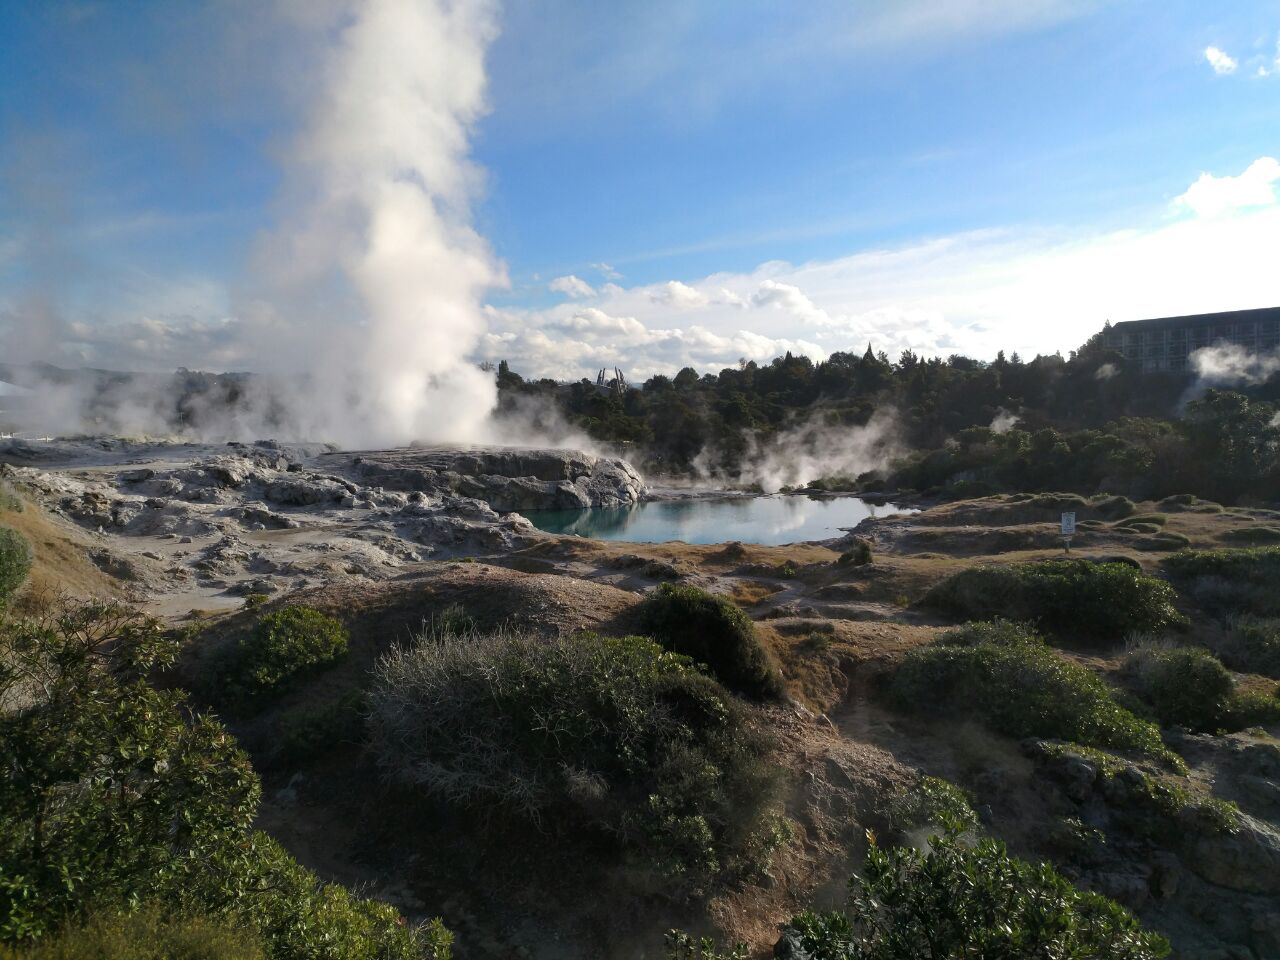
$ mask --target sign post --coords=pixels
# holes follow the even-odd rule
[[[1073,511],[1069,512],[1061,512],[1060,530],[1064,545],[1064,551],[1069,554],[1071,541],[1076,531],[1076,513]]]

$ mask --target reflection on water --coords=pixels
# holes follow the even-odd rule
[[[853,527],[865,518],[913,511],[886,504],[878,507],[855,497],[812,499],[802,496],[768,496],[718,500],[686,500],[646,502],[632,507],[598,508],[579,510],[530,511],[525,514],[537,528],[550,532],[600,539],[639,542],[662,542],[678,540],[693,544],[709,544],[735,540],[749,543],[776,544],[828,539],[842,535],[842,528]]]

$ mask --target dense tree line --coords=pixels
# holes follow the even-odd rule
[[[1085,493],[1107,491],[1148,497],[1190,492],[1225,501],[1273,497],[1280,478],[1280,423],[1277,419],[1280,377],[1242,391],[1200,390],[1192,374],[1146,373],[1102,345],[1100,334],[1066,358],[1056,354],[1025,361],[1015,353],[986,363],[961,356],[925,358],[905,350],[895,362],[870,347],[862,354],[837,352],[821,363],[789,353],[764,365],[748,360],[714,374],[684,368],[673,376],[655,375],[638,388],[617,384],[602,387],[586,379],[567,386],[551,380],[526,381],[504,363],[497,370],[501,412],[527,408],[530,397],[554,403],[568,420],[597,441],[615,444],[647,474],[680,476],[697,472],[731,478],[770,439],[801,424],[817,422],[836,431],[863,427],[877,410],[893,410],[900,451],[915,451],[861,480],[862,485],[935,492],[947,490],[1070,490]],[[857,477],[833,478],[852,485]]]

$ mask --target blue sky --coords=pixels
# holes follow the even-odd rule
[[[795,347],[819,355],[872,339],[886,348],[989,355],[1002,346],[1028,353],[1075,347],[1107,317],[1280,304],[1280,275],[1256,251],[1280,240],[1272,167],[1252,165],[1280,153],[1280,2],[1164,0],[817,0],[813,3],[511,0],[487,57],[489,112],[472,129],[471,158],[484,175],[471,220],[504,265],[510,285],[485,294],[487,328],[474,353],[561,377],[619,360],[642,372],[687,362],[706,367]],[[211,365],[201,351],[234,320],[256,239],[275,222],[281,188],[280,154],[299,124],[319,54],[259,3],[0,2],[0,321],[51,359],[122,366]],[[1179,200],[1205,172],[1210,203]],[[229,351],[224,362],[251,365],[253,357]]]

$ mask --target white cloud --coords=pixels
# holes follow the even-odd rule
[[[1255,161],[1240,175],[1217,177],[1205,172],[1181,195],[1174,200],[1175,207],[1185,208],[1202,217],[1220,216],[1236,210],[1274,205],[1278,201],[1274,185],[1280,178],[1280,161],[1272,157],[1262,157]]]
[[[772,306],[779,308],[802,322],[820,326],[833,326],[832,318],[797,287],[774,279],[768,279],[763,282],[752,296],[750,301],[753,306],[760,307]]]
[[[596,290],[584,280],[574,275],[568,275],[554,278],[548,286],[552,291],[559,292],[574,298],[583,298],[595,296]]]
[[[608,263],[602,262],[597,263],[592,263],[590,266],[608,281],[612,281],[621,279],[623,275]]]
[[[1218,75],[1230,74],[1236,71],[1238,64],[1236,60],[1218,47],[1210,45],[1204,51],[1204,57]]]
[[[704,306],[709,302],[705,294],[682,282],[673,280],[660,285],[651,294],[652,300],[656,303],[665,303],[677,308],[686,309],[691,309]]]
[[[799,265],[774,260],[744,273],[723,273],[678,282],[684,297],[671,297],[672,283],[603,287],[591,309],[568,303],[541,310],[492,310],[485,359],[508,359],[522,374],[575,379],[616,363],[633,381],[688,366],[711,373],[745,358],[764,362],[789,350],[820,360],[836,350],[862,352],[868,343],[894,357],[905,348],[931,357],[960,353],[990,360],[1001,349],[1028,357],[1077,348],[1105,322],[1280,304],[1280,271],[1275,270],[1274,251],[1280,248],[1280,204],[1228,204],[1219,216],[1162,218],[1120,229],[1086,232],[1026,229],[979,231]],[[1261,161],[1243,175],[1250,182],[1270,176],[1275,161]],[[696,325],[689,325],[689,302],[699,302]],[[1203,189],[1188,192],[1196,203],[1204,198]]]

